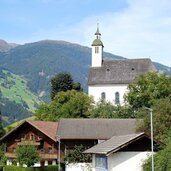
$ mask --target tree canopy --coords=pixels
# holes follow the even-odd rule
[[[160,140],[164,142],[167,140],[168,136],[169,129],[170,131],[171,129],[171,103],[170,99],[166,98],[165,99],[161,99],[155,100],[154,99],[152,108],[153,110],[153,132],[155,137]],[[150,134],[150,115],[149,111],[144,108],[142,108],[136,113],[137,117],[142,118],[144,118],[143,119],[139,125],[139,131],[142,131],[147,133]]]
[[[73,81],[72,76],[68,73],[60,73],[56,75],[51,79],[51,99],[53,99],[58,92],[63,91],[71,90],[72,89]]]
[[[69,90],[75,89],[75,90],[79,91],[83,88],[81,88],[81,84],[77,82],[75,83],[72,77],[69,73],[63,72],[60,73],[54,76],[51,80],[51,99],[53,100],[55,96],[58,92],[64,91],[65,92]]]
[[[117,105],[117,106],[112,104],[112,103],[104,101],[100,101],[94,105],[90,113],[90,117],[95,118],[134,118],[134,113],[129,106],[125,105],[123,106]]]
[[[7,158],[6,159],[5,154],[6,144],[1,144],[0,147],[0,165],[5,165],[6,164]]]
[[[165,144],[164,148],[154,156],[154,162],[155,170],[164,171],[170,171],[171,169],[170,161],[171,155],[170,157],[171,143],[170,144],[171,136],[171,76],[166,76],[163,72],[162,74],[154,73],[149,73],[149,74],[138,77],[136,81],[128,86],[128,93],[125,97],[125,99],[126,103],[130,105],[130,106],[134,112],[134,116],[138,118],[142,118],[141,122],[139,124],[139,131],[143,131],[149,134],[150,134],[150,113],[145,107],[151,108],[153,111],[153,129],[154,137],[161,141]],[[143,167],[143,171],[150,171],[151,169],[151,159],[149,159],[144,163]]]
[[[63,92],[63,91],[58,93],[53,100],[49,103],[45,103],[41,105],[40,106],[35,112],[35,115],[37,119],[42,120],[55,121],[59,119],[60,118],[85,118],[89,116],[89,111],[91,110],[93,103],[93,99],[83,92],[79,92],[75,90],[67,90],[69,91]]]
[[[169,144],[167,144],[165,148],[157,153],[156,155],[155,153],[154,162],[154,170],[159,171],[170,171],[171,169],[171,138]],[[146,160],[143,166],[143,171],[151,171],[151,158],[147,159],[149,160]]]
[[[171,76],[169,77],[168,77],[163,73],[164,74],[153,73],[149,73],[146,75],[142,75],[137,78],[136,81],[128,86],[128,92],[125,98],[126,103],[127,103],[131,106],[133,110],[137,110],[139,108],[144,107],[142,106],[151,107],[153,104],[153,100],[158,99],[164,98],[168,97],[171,98]]]
[[[82,152],[86,150],[86,148],[82,145],[78,146],[76,145],[75,144],[74,149],[70,150],[68,150],[66,155],[65,157],[65,161],[69,163],[81,163],[83,162],[88,163],[92,161],[92,157],[91,154],[85,154]]]
[[[23,144],[25,145],[21,145],[17,147],[16,152],[17,160],[20,164],[21,165],[25,164],[26,165],[29,167],[32,166],[40,160],[39,152],[38,151],[36,147],[32,144]]]

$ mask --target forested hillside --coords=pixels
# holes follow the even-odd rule
[[[16,110],[11,107],[7,107],[8,111],[4,111],[4,107],[2,111],[3,116],[8,116],[8,121],[11,122],[31,115],[30,111],[27,110],[27,108],[33,109],[30,105],[27,100],[26,93],[22,99],[22,105],[17,102],[16,97],[21,96],[16,94],[20,92],[20,90],[10,91],[4,90],[3,86],[8,86],[4,84],[4,75],[8,75],[11,71],[13,77],[13,81],[18,87],[17,77],[15,79],[14,74],[23,79],[23,83],[22,87],[33,93],[34,95],[42,100],[48,101],[50,98],[49,91],[50,93],[50,81],[51,77],[58,73],[63,71],[71,73],[75,82],[80,82],[84,90],[87,91],[87,81],[88,73],[91,62],[91,48],[85,47],[80,45],[62,41],[43,40],[45,41],[42,41],[15,46],[6,46],[6,50],[2,48],[2,44],[0,44],[0,49],[3,49],[0,53],[0,67],[8,71],[9,72],[3,71],[0,72],[1,82],[1,94],[1,105],[9,106],[6,104],[10,104],[10,106],[17,106],[18,110]],[[171,68],[161,64],[155,63],[156,67],[162,72],[166,72],[167,74],[171,74]],[[109,53],[104,53],[105,58],[119,59],[123,59],[123,57],[114,55]],[[23,112],[18,111],[23,109]],[[36,99],[35,101],[40,101]],[[12,85],[8,85],[9,87]]]
[[[30,91],[27,86],[27,81],[23,78],[4,69],[0,68],[0,108],[3,115],[3,119],[5,123],[6,124],[25,118],[32,115],[32,110],[33,112],[40,102],[39,98]]]
[[[86,91],[87,85],[87,79],[88,69],[90,65],[91,55],[91,50],[92,49],[75,44],[68,43],[63,41],[46,41],[42,41],[34,43],[25,44],[12,49],[7,52],[0,53],[0,58],[2,66],[7,69],[19,75],[23,75],[28,81],[28,86],[30,90],[36,93],[41,96],[48,97],[49,87],[50,87],[49,83],[49,79],[54,75],[62,71],[66,71],[71,73],[76,81],[80,81]],[[116,56],[105,52],[105,56],[109,58],[112,57],[116,59],[123,57]]]

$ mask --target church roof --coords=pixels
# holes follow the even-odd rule
[[[103,63],[101,67],[91,67],[90,70],[89,74],[88,85],[107,84],[128,84],[134,81],[137,76],[146,74],[149,72],[153,72],[157,71],[151,60],[149,58],[145,58],[143,59],[132,59],[112,60],[107,60],[103,61]]]

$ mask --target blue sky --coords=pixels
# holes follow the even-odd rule
[[[154,61],[164,64],[171,67],[171,0],[94,0],[19,0],[0,0],[0,39],[21,44],[47,39],[59,40],[63,40],[84,45],[90,47],[93,40],[97,22],[100,22],[100,29],[102,36],[102,40],[104,44],[104,50],[109,52],[129,58],[136,58],[149,57]]]

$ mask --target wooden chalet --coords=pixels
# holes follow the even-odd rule
[[[33,121],[26,121],[1,138],[0,142],[2,143],[2,142],[6,144],[6,151],[5,155],[8,159],[7,163],[8,165],[12,164],[13,159],[17,158],[16,157],[16,153],[15,152],[18,145],[31,144],[35,145],[39,151],[40,152],[41,160],[40,162],[36,164],[36,166],[52,164],[56,164],[58,156],[57,141],[56,135],[58,124],[55,122],[34,121]]]
[[[28,142],[31,143],[37,147],[40,153],[41,158],[40,162],[35,165],[40,166],[51,164],[56,164],[60,154],[60,161],[63,162],[66,150],[72,149],[76,145],[84,145],[87,149],[105,140],[107,140],[114,136],[132,134],[136,133],[136,119],[62,119],[58,122],[34,121],[26,121],[17,127],[0,139],[0,143],[6,143],[6,151],[5,155],[8,159],[8,164],[12,164],[12,160],[16,158],[15,151],[18,145],[23,145]],[[57,150],[60,146],[60,152]]]

